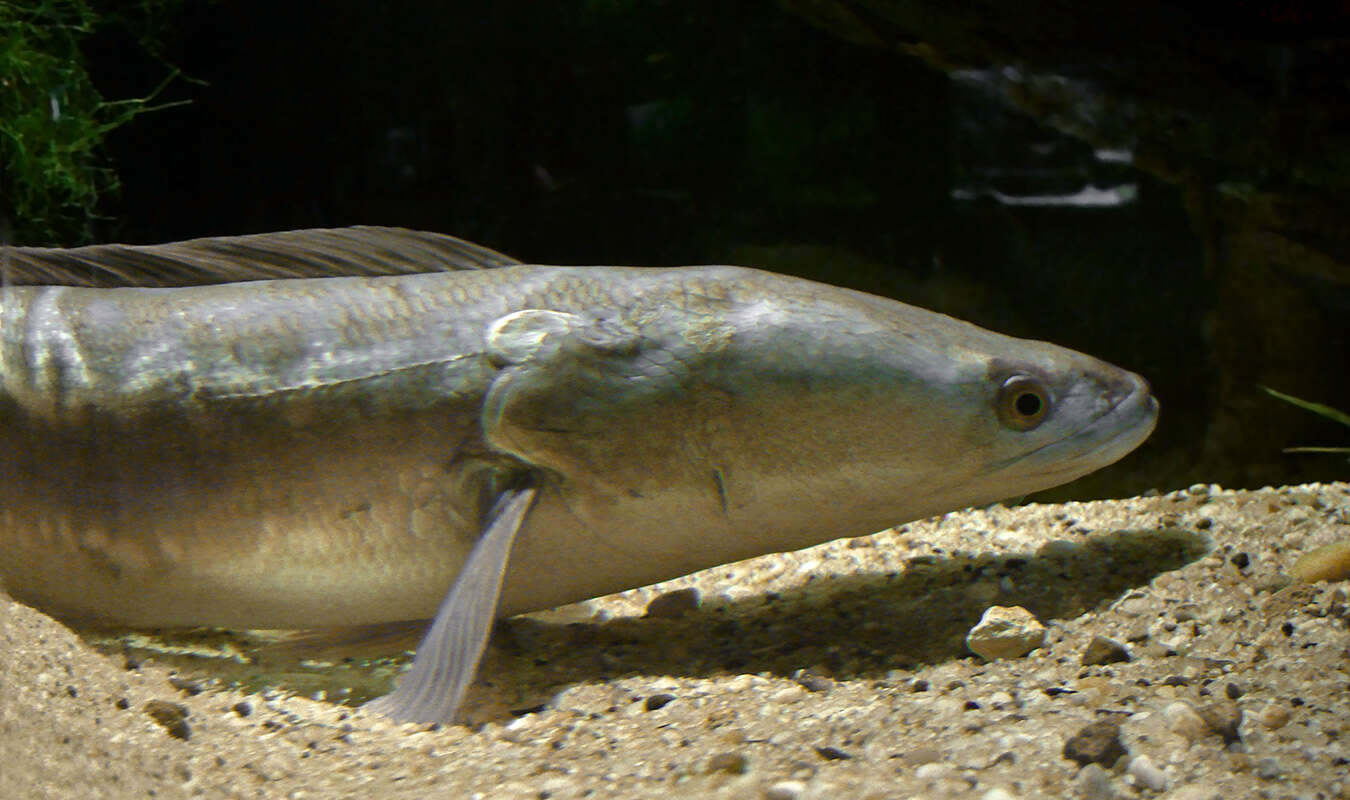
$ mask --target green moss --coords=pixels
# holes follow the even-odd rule
[[[146,111],[158,108],[152,101],[177,74],[167,66],[165,80],[145,97],[115,100],[105,99],[90,79],[81,44],[98,30],[117,25],[141,30],[141,45],[153,50],[148,24],[179,4],[180,0],[141,0],[131,11],[103,12],[85,0],[47,0],[19,3],[0,1],[0,224],[8,223],[7,238],[19,244],[76,243],[88,241],[101,201],[118,190],[118,176],[102,150],[103,139],[113,130]]]

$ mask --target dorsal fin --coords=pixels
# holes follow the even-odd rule
[[[130,286],[185,286],[281,278],[391,275],[501,267],[521,262],[495,251],[448,235],[395,228],[361,226],[331,229],[311,229],[249,235],[203,238],[156,245],[111,244],[69,248],[0,247],[0,263],[5,263],[9,285]]]

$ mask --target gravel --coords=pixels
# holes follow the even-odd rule
[[[1197,799],[1350,797],[1350,582],[1293,582],[1287,572],[1306,552],[1350,538],[1350,487],[1342,483],[1235,491],[1209,486],[1118,501],[971,510],[805,551],[760,558],[560,610],[503,621],[470,699],[468,725],[402,725],[310,696],[359,698],[356,642],[339,640],[288,665],[249,655],[100,652],[50,617],[0,598],[0,797],[220,797],[742,798],[767,799],[962,797],[1006,800],[1063,797]],[[1039,645],[1019,656],[985,660],[966,647],[966,637],[993,606],[1023,609],[1045,628]],[[1095,730],[1098,756],[1066,756],[1071,740]],[[275,687],[257,694],[230,685],[258,671]]]

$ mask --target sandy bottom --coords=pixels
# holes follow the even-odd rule
[[[1350,798],[1350,582],[1293,583],[1284,575],[1301,553],[1350,536],[1350,484],[1323,484],[1244,492],[1207,487],[1129,500],[968,511],[810,550],[755,559],[565,609],[501,622],[464,726],[398,726],[351,707],[310,697],[360,699],[386,683],[400,661],[369,658],[408,646],[393,639],[316,643],[199,634],[194,657],[176,657],[165,646],[120,640],[99,650],[51,618],[0,596],[0,797],[569,798],[1042,798]],[[1023,656],[986,661],[967,649],[966,635],[989,606],[1022,607],[1046,626],[1043,644]],[[222,686],[238,679],[275,685],[259,694]],[[285,644],[291,660],[268,654]]]

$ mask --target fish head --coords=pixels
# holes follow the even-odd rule
[[[484,431],[492,447],[550,475],[575,513],[588,518],[723,520],[728,528],[760,530],[740,536],[746,554],[800,546],[1043,489],[1074,479],[1117,460],[1149,436],[1158,408],[1144,379],[1102,361],[1047,343],[1009,337],[900,302],[800,279],[735,266],[625,272],[624,297],[586,307],[530,309],[497,321],[488,345],[503,367],[485,402]]]
[[[783,276],[756,272],[740,280],[746,290],[731,317],[737,338],[722,380],[762,411],[738,421],[744,437],[755,426],[763,431],[749,451],[774,452],[773,442],[793,443],[774,457],[801,487],[810,473],[832,472],[827,496],[849,499],[870,526],[887,517],[914,518],[1004,499],[1059,485],[1115,462],[1143,442],[1154,428],[1159,407],[1143,377],[1092,357],[1046,342],[1011,337],[897,301]]]

